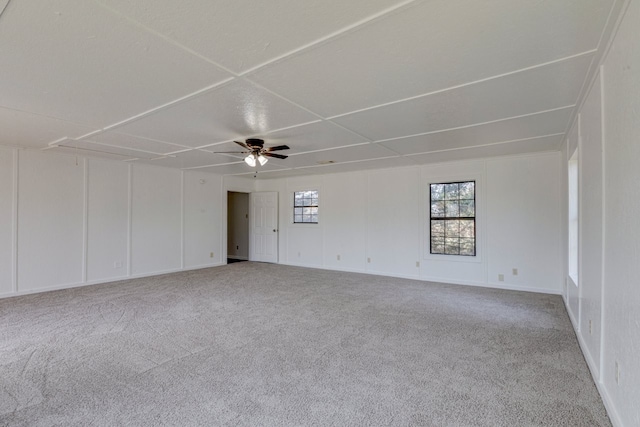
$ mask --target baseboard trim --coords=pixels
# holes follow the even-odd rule
[[[570,306],[566,297],[563,294],[563,301],[569,318],[577,337],[579,337],[579,329],[578,322],[571,310]],[[580,343],[580,338],[578,338],[578,339]]]
[[[208,264],[203,264],[192,266],[185,267],[185,268],[180,271],[187,271],[204,269],[208,268],[221,266],[226,265],[226,262],[216,262],[218,263]]]
[[[459,281],[457,281],[436,277],[420,277],[420,280],[459,285],[467,286],[482,287],[486,288],[508,290],[555,295],[560,295],[562,294],[561,290],[557,290],[545,288],[539,288],[527,286],[504,284],[499,284],[492,282]]]
[[[280,262],[279,265],[284,265],[296,267],[309,268],[319,269],[323,270],[332,271],[343,272],[368,274],[363,270],[352,268],[330,268],[326,266],[321,266],[309,265],[299,264]]]
[[[414,280],[422,280],[418,275],[414,275],[391,274],[382,272],[357,269],[328,267],[321,265],[299,264],[281,262],[277,264],[298,267],[319,269],[328,271],[347,272],[353,273],[368,274],[377,276],[390,277],[400,278]]]
[[[326,268],[320,265],[297,264],[296,263],[284,262],[279,262],[276,264],[283,265],[284,265],[296,267],[311,268],[318,269],[322,269],[326,270]]]
[[[599,370],[597,369],[586,344],[578,328],[578,324],[571,311],[567,298],[563,294],[563,301],[569,318],[573,328],[581,351],[584,357],[593,380],[600,395],[611,422],[614,427],[624,427],[607,391],[607,390],[604,384],[600,379]]]
[[[455,285],[469,286],[519,291],[537,293],[556,295],[562,295],[562,289],[557,290],[514,285],[470,281],[453,280],[444,278],[436,277],[413,275],[392,274],[383,272],[371,271],[359,269],[342,268],[330,267],[319,265],[298,264],[286,262],[280,262],[279,264],[284,265],[308,268],[313,268],[334,271],[348,272],[400,278],[430,282],[443,283]]]
[[[604,404],[606,410],[611,422],[614,427],[624,427],[619,415],[616,410],[608,393],[603,383],[599,382],[596,382],[596,387],[600,394]]]
[[[157,276],[178,272],[196,270],[221,266],[227,264],[223,263],[215,263],[182,268],[165,270],[156,272],[127,275],[115,277],[61,285],[58,285],[41,288],[0,294],[0,299],[34,294],[83,287],[134,279]]]
[[[395,274],[391,274],[384,272],[380,271],[376,271],[364,270],[366,271],[362,271],[362,273],[367,274],[386,277],[393,277],[407,279],[412,280],[416,280],[425,281],[418,275],[413,275]]]

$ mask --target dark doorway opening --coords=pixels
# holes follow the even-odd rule
[[[249,193],[235,192],[229,191],[227,199],[227,263],[233,263],[237,262],[248,261],[249,257]]]

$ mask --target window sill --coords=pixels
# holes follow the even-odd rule
[[[424,256],[425,261],[426,260],[444,262],[452,262],[475,263],[482,263],[482,258],[480,255],[470,256],[448,255],[426,253]]]
[[[287,226],[290,228],[318,228],[322,225],[319,223],[291,223]]]

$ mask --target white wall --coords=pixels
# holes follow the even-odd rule
[[[640,53],[638,46],[638,29],[640,25],[640,2],[632,1],[604,66],[604,78],[605,178],[605,233],[604,298],[602,310],[604,316],[602,381],[611,398],[623,424],[627,426],[640,425],[640,288],[638,284],[640,280],[640,223],[638,216],[640,201],[638,194],[640,179],[640,169],[637,164],[640,159]],[[615,380],[615,361],[620,363],[621,376],[619,385]]]
[[[182,194],[181,172],[177,169],[159,168],[135,165],[133,169],[132,186],[132,220],[131,271],[133,275],[145,275],[153,272],[174,271],[181,268],[182,263],[181,216],[182,202],[181,198]]]
[[[16,171],[14,167],[14,151],[0,147],[0,250],[0,295],[12,293],[13,289],[14,246],[13,237],[14,228],[13,224],[14,220],[14,205],[13,201],[14,173]]]
[[[113,279],[127,276],[129,247],[128,248],[129,201],[129,165],[125,163],[90,159],[88,174],[88,250],[87,281],[95,281]]]
[[[579,235],[578,265],[579,297],[580,308],[578,314],[580,328],[587,332],[582,336],[588,349],[587,357],[592,359],[595,374],[598,374],[600,361],[602,285],[603,205],[603,171],[600,80],[598,79],[591,90],[580,113],[579,126],[580,130],[579,169]]]
[[[580,138],[580,225],[579,247],[580,271],[578,288],[569,285],[565,296],[581,346],[614,425],[619,426],[640,426],[640,289],[637,282],[640,275],[640,222],[637,217],[640,207],[638,194],[640,147],[640,51],[638,47],[638,29],[640,25],[640,1],[631,1],[601,68],[581,108],[578,123]],[[619,367],[619,380],[616,382],[616,363]],[[567,146],[575,143],[569,139]]]
[[[84,266],[85,190],[84,191],[86,166],[85,159],[68,156],[55,156],[33,151],[22,151],[19,156],[18,179],[18,289],[26,291],[40,290],[58,286],[70,286],[82,282]]]
[[[369,172],[367,186],[364,190],[367,194],[366,217],[366,243],[367,271],[376,274],[386,274],[403,277],[420,277],[420,268],[415,264],[421,260],[420,246],[421,230],[421,195],[425,189],[419,185],[420,172],[419,168],[404,168],[373,171]]]
[[[193,268],[226,263],[222,247],[222,236],[224,229],[222,221],[223,217],[223,194],[222,181],[219,176],[195,171],[191,171],[184,174],[184,182],[183,189],[184,199],[183,203],[184,211],[184,268]]]
[[[332,269],[348,271],[366,271],[366,255],[367,241],[361,237],[367,235],[367,211],[367,192],[361,190],[367,187],[367,175],[363,173],[348,173],[350,174],[328,175],[324,178],[320,202],[324,208],[321,213],[319,219],[323,228],[323,236],[325,240],[323,256],[324,267]],[[340,254],[340,261],[336,258]],[[294,228],[290,222],[289,227]]]
[[[6,296],[97,283],[121,278],[218,265],[224,257],[222,225],[226,204],[223,200],[223,178],[218,175],[102,160],[79,158],[36,151],[0,148],[0,296]],[[17,280],[12,279],[17,270]]]
[[[486,226],[488,266],[488,284],[499,287],[498,274],[504,274],[505,282],[517,288],[554,293],[559,293],[562,286],[561,229],[559,220],[561,203],[560,180],[561,162],[559,153],[548,155],[508,158],[500,158],[487,161],[486,198],[485,208],[487,222]],[[514,268],[518,270],[516,275],[512,274]]]
[[[285,178],[257,182],[257,189],[261,191],[278,191],[280,203],[280,263],[465,284],[554,293],[560,293],[562,288],[561,193],[561,154],[551,153],[406,168],[399,168],[318,176]],[[477,257],[438,256],[429,254],[428,195],[429,182],[475,179],[477,183],[477,239]],[[320,216],[318,225],[292,224],[293,191],[305,190],[319,190]],[[504,274],[506,280],[498,282],[498,274]],[[512,268],[518,268],[518,275],[512,275]]]

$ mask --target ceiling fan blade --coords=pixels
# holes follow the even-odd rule
[[[212,152],[210,153],[221,154],[248,154],[251,152],[245,151],[240,151],[238,152]]]
[[[238,141],[232,141],[239,145],[248,150],[251,151],[251,147],[246,144],[246,143]]]
[[[273,153],[265,152],[261,154],[268,157],[271,157],[281,159],[285,159],[289,156],[278,154]]]
[[[279,146],[269,147],[263,150],[266,152],[271,152],[275,151],[286,150],[290,149],[290,147],[286,145],[281,145]]]

